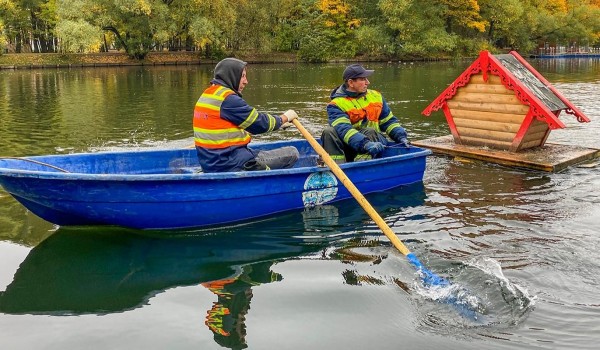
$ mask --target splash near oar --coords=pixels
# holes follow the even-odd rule
[[[417,270],[420,274],[424,284],[428,286],[447,286],[451,283],[449,281],[437,275],[428,269],[424,267],[420,260],[412,253],[405,255],[409,261]]]
[[[450,285],[449,281],[437,275],[425,267],[420,261],[401,241],[375,210],[358,189],[350,180],[339,166],[296,118],[292,122],[314,149],[321,157],[325,163],[335,175],[344,185],[361,206],[382,231],[395,247],[408,258],[409,262],[415,267],[420,275],[424,285],[428,287],[436,286],[445,287]],[[452,298],[448,298],[446,302],[452,302]]]

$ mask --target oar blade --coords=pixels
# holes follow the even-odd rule
[[[414,254],[411,253],[406,256],[410,263],[416,268],[423,283],[423,287],[431,294],[433,300],[454,306],[463,317],[472,320],[479,320],[485,311],[485,306],[482,301],[460,285],[450,283],[450,281],[434,273],[430,270],[426,268]]]
[[[446,279],[437,275],[425,267],[420,261],[413,253],[410,253],[406,256],[409,261],[417,270],[421,276],[423,283],[427,286],[447,286],[451,283]]]

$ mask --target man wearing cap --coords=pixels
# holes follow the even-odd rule
[[[264,133],[279,129],[285,123],[290,122],[298,117],[295,111],[289,110],[280,116],[259,112],[254,108],[248,105],[242,97],[242,91],[248,82],[246,75],[246,62],[233,58],[226,58],[216,65],[213,79],[210,86],[203,93],[195,105],[193,123],[195,145],[200,164],[204,172],[212,172],[279,169],[292,167],[298,159],[299,153],[297,149],[291,146],[260,152],[247,147],[251,140],[251,135]]]
[[[382,95],[377,91],[368,88],[369,82],[368,77],[372,75],[375,70],[367,70],[358,64],[353,64],[346,67],[343,74],[344,83],[333,90],[330,96],[331,100],[327,107],[328,121],[330,126],[326,127],[322,134],[323,147],[337,163],[351,162],[357,159],[368,159],[380,156],[388,142],[385,134],[402,146],[408,147],[407,133],[393,114]]]

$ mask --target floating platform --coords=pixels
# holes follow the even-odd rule
[[[517,152],[513,152],[488,148],[489,147],[460,145],[455,143],[452,135],[423,140],[413,141],[412,144],[416,146],[430,149],[435,153],[445,154],[460,157],[480,160],[507,166],[534,169],[549,172],[558,172],[563,170],[570,166],[594,159],[600,157],[600,149],[582,147],[578,146],[548,143],[541,147],[528,149]]]

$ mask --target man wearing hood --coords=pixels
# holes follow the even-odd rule
[[[409,146],[405,129],[400,125],[397,119],[393,114],[381,93],[368,88],[369,82],[368,77],[372,75],[375,70],[367,70],[358,64],[352,64],[345,68],[343,75],[344,83],[333,90],[330,96],[331,100],[327,107],[328,121],[330,126],[326,127],[322,134],[323,147],[337,163],[351,162],[357,159],[377,158],[383,152],[388,142],[385,133],[395,142],[405,147]]]
[[[246,75],[246,62],[233,58],[226,58],[216,65],[213,79],[210,86],[204,91],[195,105],[193,123],[195,144],[200,164],[204,172],[212,172],[279,169],[293,167],[299,156],[298,150],[294,147],[284,147],[277,149],[258,152],[248,147],[252,135],[264,133],[279,129],[282,125],[297,118],[296,111],[288,110],[280,116],[260,112],[246,103],[242,96],[242,91],[248,82]]]

